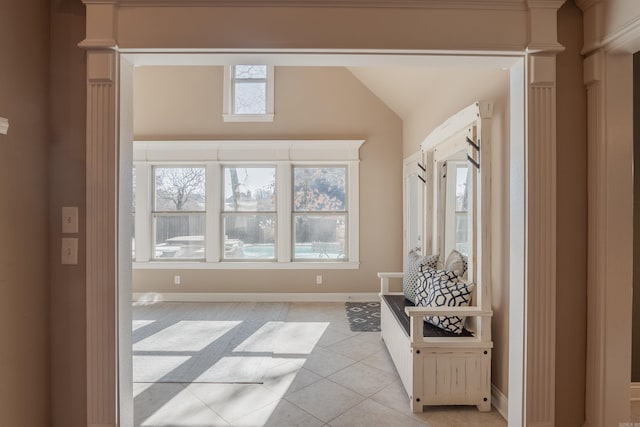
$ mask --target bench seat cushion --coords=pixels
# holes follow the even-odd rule
[[[405,312],[405,307],[413,307],[416,305],[405,298],[404,295],[383,295],[382,297],[390,308],[397,320],[409,336],[410,326],[410,321],[409,317]],[[424,322],[424,337],[470,337],[474,336],[471,332],[464,328],[460,334],[448,332],[427,322]]]

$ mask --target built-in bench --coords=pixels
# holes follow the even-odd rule
[[[411,297],[412,284],[416,271],[407,263],[406,292],[390,292],[390,280],[401,281],[404,273],[378,273],[381,283],[381,334],[409,397],[413,412],[421,412],[424,405],[476,405],[480,411],[489,411],[491,407],[491,353],[493,345],[491,338],[491,205],[491,125],[492,103],[479,101],[461,110],[432,131],[421,144],[421,152],[406,159],[404,164],[405,194],[405,255],[416,251],[437,259],[436,265],[443,265],[443,270],[455,274],[457,283],[465,281],[471,291],[471,298],[464,301],[468,306],[436,306],[435,294],[416,300],[429,307],[415,307],[405,296]],[[463,334],[448,333],[425,321],[425,316],[432,316],[430,320],[446,328],[450,320],[442,317],[456,317],[465,318]],[[464,240],[457,242],[458,201],[463,201],[468,229]],[[441,257],[463,249],[467,262],[466,268],[453,268],[455,263]],[[459,172],[465,173],[464,184],[458,181]],[[422,277],[428,283],[434,284],[433,278]],[[458,195],[458,187],[464,190]],[[420,292],[431,291],[431,287]]]
[[[465,316],[469,318],[490,318],[492,312],[474,307],[416,307],[400,293],[389,292],[389,280],[402,278],[403,273],[378,273],[381,283],[381,335],[383,339],[409,397],[410,404],[413,412],[423,412],[423,405],[476,405],[480,411],[489,411],[491,407],[491,355],[492,343],[479,339],[474,331],[466,329],[459,335],[445,331],[424,321],[425,315],[452,316]]]
[[[408,337],[410,334],[410,317],[406,314],[405,309],[408,307],[415,307],[414,303],[405,298],[404,294],[382,294],[381,296],[384,301],[393,314],[396,320],[403,328]],[[445,337],[454,338],[463,336],[464,337],[473,337],[473,333],[464,328],[460,335],[439,328],[428,322],[424,322],[423,329],[423,336],[429,338],[438,337]]]

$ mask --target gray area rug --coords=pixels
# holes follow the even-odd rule
[[[380,332],[380,302],[346,302],[345,306],[348,320],[351,331],[366,332]]]

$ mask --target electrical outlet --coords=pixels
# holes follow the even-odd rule
[[[175,275],[174,278],[174,284],[176,285],[180,285],[181,283],[181,276],[179,275]]]
[[[316,283],[317,285],[321,285],[323,282],[323,276],[321,275],[317,275],[316,278]]]

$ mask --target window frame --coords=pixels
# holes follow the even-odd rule
[[[348,262],[350,253],[349,250],[349,231],[350,227],[349,208],[350,196],[349,179],[350,169],[348,165],[336,163],[317,163],[301,164],[297,163],[292,165],[291,170],[291,195],[292,199],[291,218],[291,237],[290,241],[291,247],[291,262],[310,262],[303,258],[296,258],[296,240],[295,229],[296,223],[295,218],[301,216],[323,216],[342,215],[345,217],[344,260],[339,261],[330,259],[314,258],[308,258],[313,262]],[[345,170],[345,193],[344,210],[332,210],[314,211],[310,210],[296,211],[293,205],[293,201],[295,184],[295,168],[326,168],[341,168]]]
[[[223,91],[223,113],[222,117],[224,122],[274,122],[274,82],[275,66],[266,64],[231,64],[224,66]],[[236,81],[235,74],[235,65],[266,65],[267,69],[265,101],[265,114],[241,114],[235,113],[235,85]]]
[[[273,262],[278,260],[278,255],[279,237],[278,233],[279,223],[278,208],[279,194],[278,165],[271,162],[261,163],[231,163],[228,162],[220,164],[221,172],[222,173],[219,185],[220,211],[219,217],[220,235],[221,237],[218,244],[220,252],[220,262],[238,262],[242,263],[253,262]],[[224,208],[225,190],[225,169],[230,167],[239,168],[273,168],[275,173],[275,190],[276,200],[274,210],[270,211],[245,211],[241,210],[235,211],[228,211]],[[275,221],[274,232],[274,254],[273,258],[252,259],[251,260],[243,259],[225,258],[224,254],[224,250],[226,242],[225,237],[225,218],[232,216],[249,216],[252,215],[272,215]]]
[[[136,168],[136,225],[135,229],[136,247],[136,258],[132,265],[134,269],[277,269],[359,269],[359,149],[365,140],[270,140],[244,141],[134,141],[134,164]],[[152,260],[150,247],[140,248],[137,242],[151,242],[151,201],[150,188],[153,166],[206,166],[205,260]],[[336,166],[346,167],[347,215],[347,259],[343,261],[312,260],[308,261],[293,260],[293,217],[292,213],[293,175],[293,165],[313,167]],[[224,260],[221,251],[223,200],[223,167],[236,166],[253,166],[276,167],[276,260]]]
[[[150,254],[150,259],[154,261],[167,262],[194,261],[206,260],[207,230],[207,209],[208,205],[207,200],[207,181],[206,177],[207,171],[207,166],[201,163],[185,164],[181,162],[175,163],[155,164],[151,166],[151,173],[152,178],[150,182],[150,224],[151,231]],[[177,169],[182,168],[200,168],[204,170],[205,176],[205,180],[204,184],[205,194],[204,210],[157,210],[156,197],[157,199],[156,174],[157,168],[173,168]],[[204,220],[203,249],[203,257],[166,258],[156,257],[156,251],[157,217],[166,217],[189,216],[192,215],[201,215]]]

